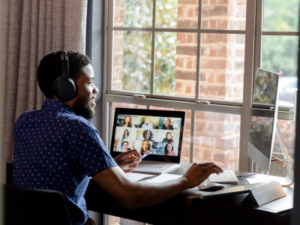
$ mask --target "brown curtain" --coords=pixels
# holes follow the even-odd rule
[[[25,111],[40,109],[44,99],[44,97],[37,84],[37,69],[39,62],[43,56],[52,51],[63,50],[73,50],[85,53],[85,47],[86,18],[87,6],[87,0],[4,0],[4,10],[3,41],[3,52],[1,52],[4,66],[4,95],[2,96],[3,102],[4,112],[3,127],[3,141],[0,147],[3,151],[2,156],[2,174],[0,182],[5,182],[5,162],[13,160],[13,128],[14,124],[20,115]]]

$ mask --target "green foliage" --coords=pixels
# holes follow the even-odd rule
[[[264,0],[264,30],[267,31],[298,31],[299,29],[298,25],[299,21],[299,0],[285,0],[287,1],[279,0]]]
[[[262,46],[262,68],[269,70],[273,72],[278,72],[282,71],[282,76],[288,77],[291,76],[296,76],[297,70],[297,63],[298,41],[299,40],[297,36],[264,36]],[[264,0],[264,31],[298,31],[299,29],[298,25],[299,19],[299,0],[290,0],[286,1],[278,0]]]
[[[123,77],[122,81],[123,85],[123,90],[149,93],[151,86],[151,58],[152,36],[152,32],[128,31],[124,32],[123,57]],[[159,94],[174,95],[175,87],[175,71],[176,49],[177,34],[173,32],[157,32],[155,38],[155,58],[154,67],[155,81],[154,93]],[[152,27],[153,1],[147,0],[125,0],[125,17],[124,26],[129,27]],[[177,20],[177,0],[170,0],[166,1],[157,1],[157,13],[156,17],[157,23],[162,25],[157,27],[165,27]]]
[[[125,31],[124,30],[123,61],[123,80],[122,78],[123,86],[123,90],[130,91],[146,93],[150,93],[151,81],[151,56],[152,36],[151,32],[126,31]]]
[[[282,71],[282,76],[284,77],[297,76],[297,60],[298,46],[299,38],[296,36],[263,36],[262,49],[262,68],[277,73]]]

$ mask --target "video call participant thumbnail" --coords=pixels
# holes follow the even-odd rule
[[[129,133],[128,129],[125,129],[123,135],[122,139],[125,140],[125,139],[129,139]]]
[[[162,142],[175,143],[174,139],[172,137],[171,132],[167,132],[166,134],[166,138],[163,139]]]
[[[125,152],[131,150],[129,147],[128,149],[129,143],[128,141],[123,141],[125,142],[122,142],[121,146],[121,150],[123,150]]]
[[[153,126],[151,122],[150,124],[150,120],[147,118],[146,117],[145,122],[142,126],[142,128],[147,129],[153,129]]]
[[[173,145],[171,143],[167,143],[165,146],[164,151],[164,155],[175,156],[176,156],[176,153],[175,153]]]
[[[150,141],[154,141],[154,136],[153,132],[149,130],[145,130],[142,134],[141,138],[139,139],[141,140]]]
[[[128,116],[130,115],[126,116],[124,120],[123,127],[132,127],[132,120],[130,116]]]
[[[144,155],[149,149],[150,151],[150,143],[147,141],[143,141],[141,146],[140,153],[142,155]]]
[[[174,130],[173,126],[171,124],[171,119],[169,117],[165,117],[163,127],[162,125],[162,129],[169,130]]]

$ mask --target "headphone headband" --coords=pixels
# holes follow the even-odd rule
[[[66,51],[62,51],[60,52],[61,56],[61,61],[62,77],[64,79],[68,79],[69,77],[69,64],[68,55]]]

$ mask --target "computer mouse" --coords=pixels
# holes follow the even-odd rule
[[[198,186],[199,190],[204,191],[215,191],[220,190],[224,188],[224,186],[216,183],[204,183],[199,185]]]

